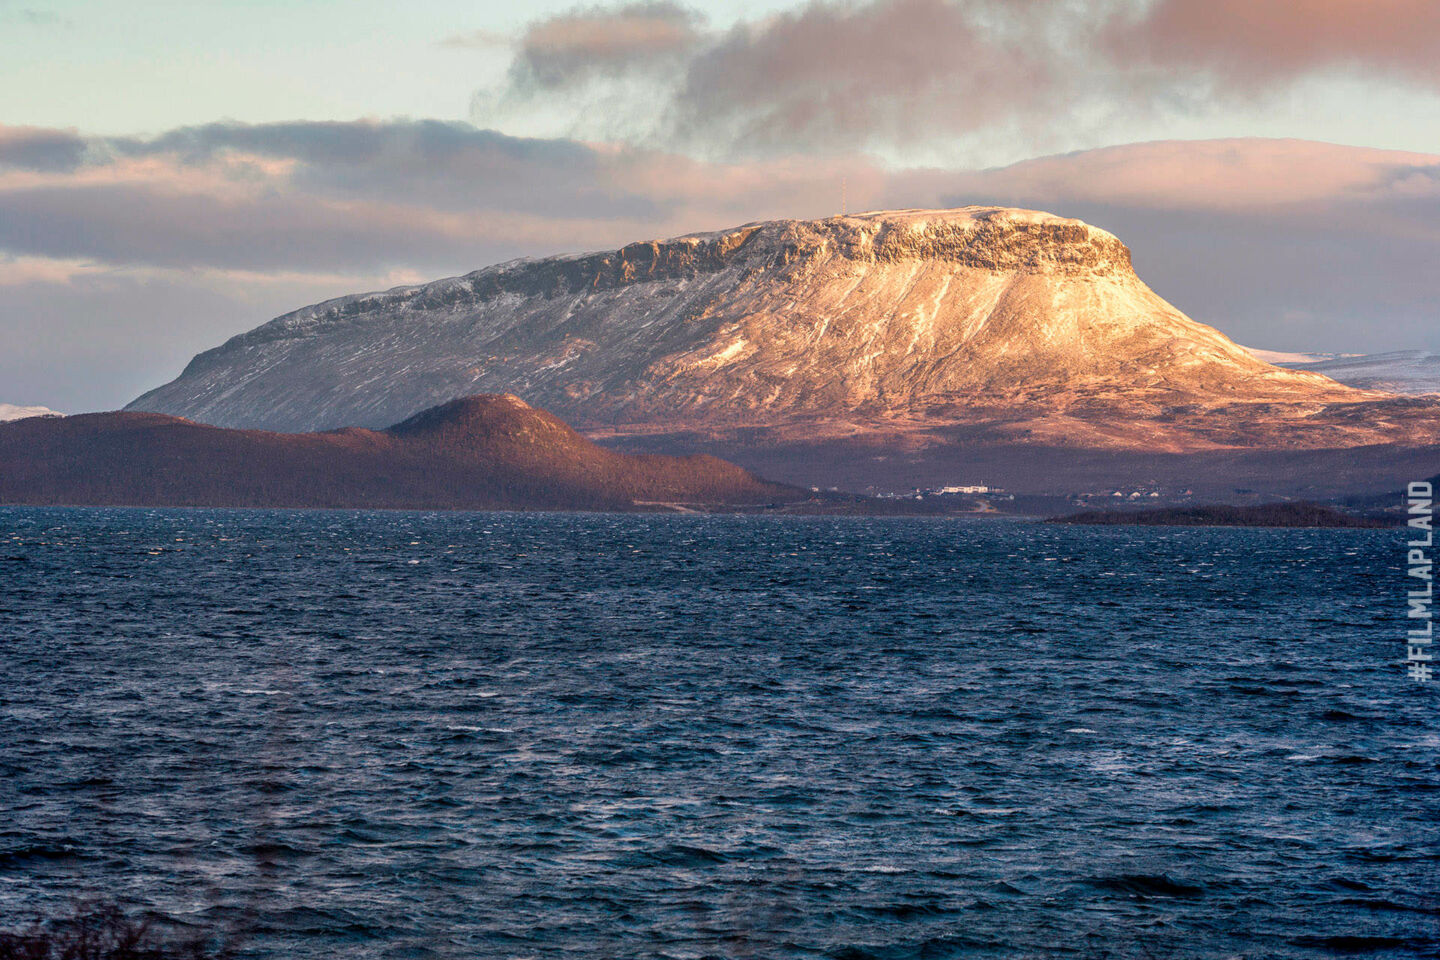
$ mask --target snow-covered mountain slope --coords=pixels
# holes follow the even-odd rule
[[[1282,361],[1271,361],[1288,368],[1317,372],[1346,385],[1369,390],[1378,390],[1401,394],[1440,394],[1440,354],[1419,350],[1405,350],[1366,355],[1315,355]]]
[[[63,415],[44,406],[28,406],[0,403],[0,422],[4,422],[35,417],[58,417]]]
[[[1250,347],[1244,347],[1251,355],[1266,363],[1284,367],[1311,365],[1347,355],[1331,353],[1315,353],[1268,350]]]
[[[806,221],[773,221],[586,255],[511,262],[436,283],[332,300],[287,314],[196,357],[178,379],[139,398],[126,409],[162,412],[220,425],[292,430],[387,424],[452,397],[479,392],[512,392],[591,431],[713,431],[755,427],[839,431],[901,431],[950,423],[1003,422],[1010,435],[1047,441],[1178,448],[1253,441],[1280,420],[1330,433],[1325,445],[1378,442],[1375,429],[1353,415],[1334,420],[1327,409],[1378,400],[1319,375],[1276,368],[1171,306],[1134,275],[1128,249],[1113,235],[1078,221],[1017,209],[975,207],[944,211],[906,210]],[[1264,420],[1259,434],[1205,416],[1221,407]]]

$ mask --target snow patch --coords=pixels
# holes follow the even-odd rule
[[[35,405],[26,406],[4,403],[0,403],[0,422],[5,422],[36,417],[60,417],[65,415],[46,407]]]

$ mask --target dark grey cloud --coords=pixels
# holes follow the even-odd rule
[[[0,127],[0,170],[7,167],[43,171],[74,170],[84,159],[88,148],[84,138],[72,131],[25,127]]]
[[[328,165],[363,166],[400,161],[409,166],[431,169],[480,157],[501,157],[526,163],[585,163],[594,155],[591,149],[576,143],[515,137],[460,122],[399,119],[388,121],[304,121],[260,124],[216,123],[175,129],[149,140],[126,139],[114,141],[119,148],[130,153],[170,153],[187,160],[208,160],[226,149]]]
[[[392,202],[422,202],[450,209],[503,210],[569,217],[653,217],[660,215],[647,195],[606,180],[606,168],[614,163],[614,156],[570,140],[516,137],[458,122],[401,119],[392,121],[300,122],[253,125],[221,123],[177,129],[150,140],[112,141],[110,148],[127,155],[168,155],[190,165],[208,164],[229,154],[297,162],[292,181],[308,191],[344,196],[382,197]]]
[[[31,256],[92,259],[113,265],[254,270],[375,271],[390,263],[460,262],[503,247],[478,231],[472,236],[439,213],[405,206],[336,204],[314,196],[269,190],[242,196],[173,190],[169,184],[124,182],[45,186],[0,191],[0,249]]]

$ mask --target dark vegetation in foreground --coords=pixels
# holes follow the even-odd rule
[[[1403,518],[1345,513],[1333,508],[1310,502],[1284,502],[1251,506],[1211,505],[1130,510],[1116,510],[1085,512],[1068,516],[1052,518],[1047,522],[1098,525],[1223,526],[1287,527],[1306,528],[1384,528],[1403,524]]]
[[[178,938],[166,934],[148,922],[130,919],[115,905],[78,906],[71,917],[34,926],[24,931],[0,931],[0,960],[215,960],[228,954],[209,949],[203,940]]]

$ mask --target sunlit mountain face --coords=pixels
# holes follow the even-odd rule
[[[293,312],[196,357],[178,379],[141,397],[129,406],[225,425],[289,430],[389,423],[420,408],[476,391],[508,391],[556,411],[581,427],[613,434],[689,431],[712,436],[747,427],[785,433],[929,437],[946,427],[982,428],[996,441],[1175,452],[1279,443],[1290,448],[1331,448],[1432,439],[1440,430],[1433,411],[1341,385],[1321,375],[1275,368],[1164,301],[1134,273],[1128,248],[1113,235],[1079,221],[1006,207],[884,212],[811,221],[773,221],[587,255],[513,262],[425,285],[343,298]]]

